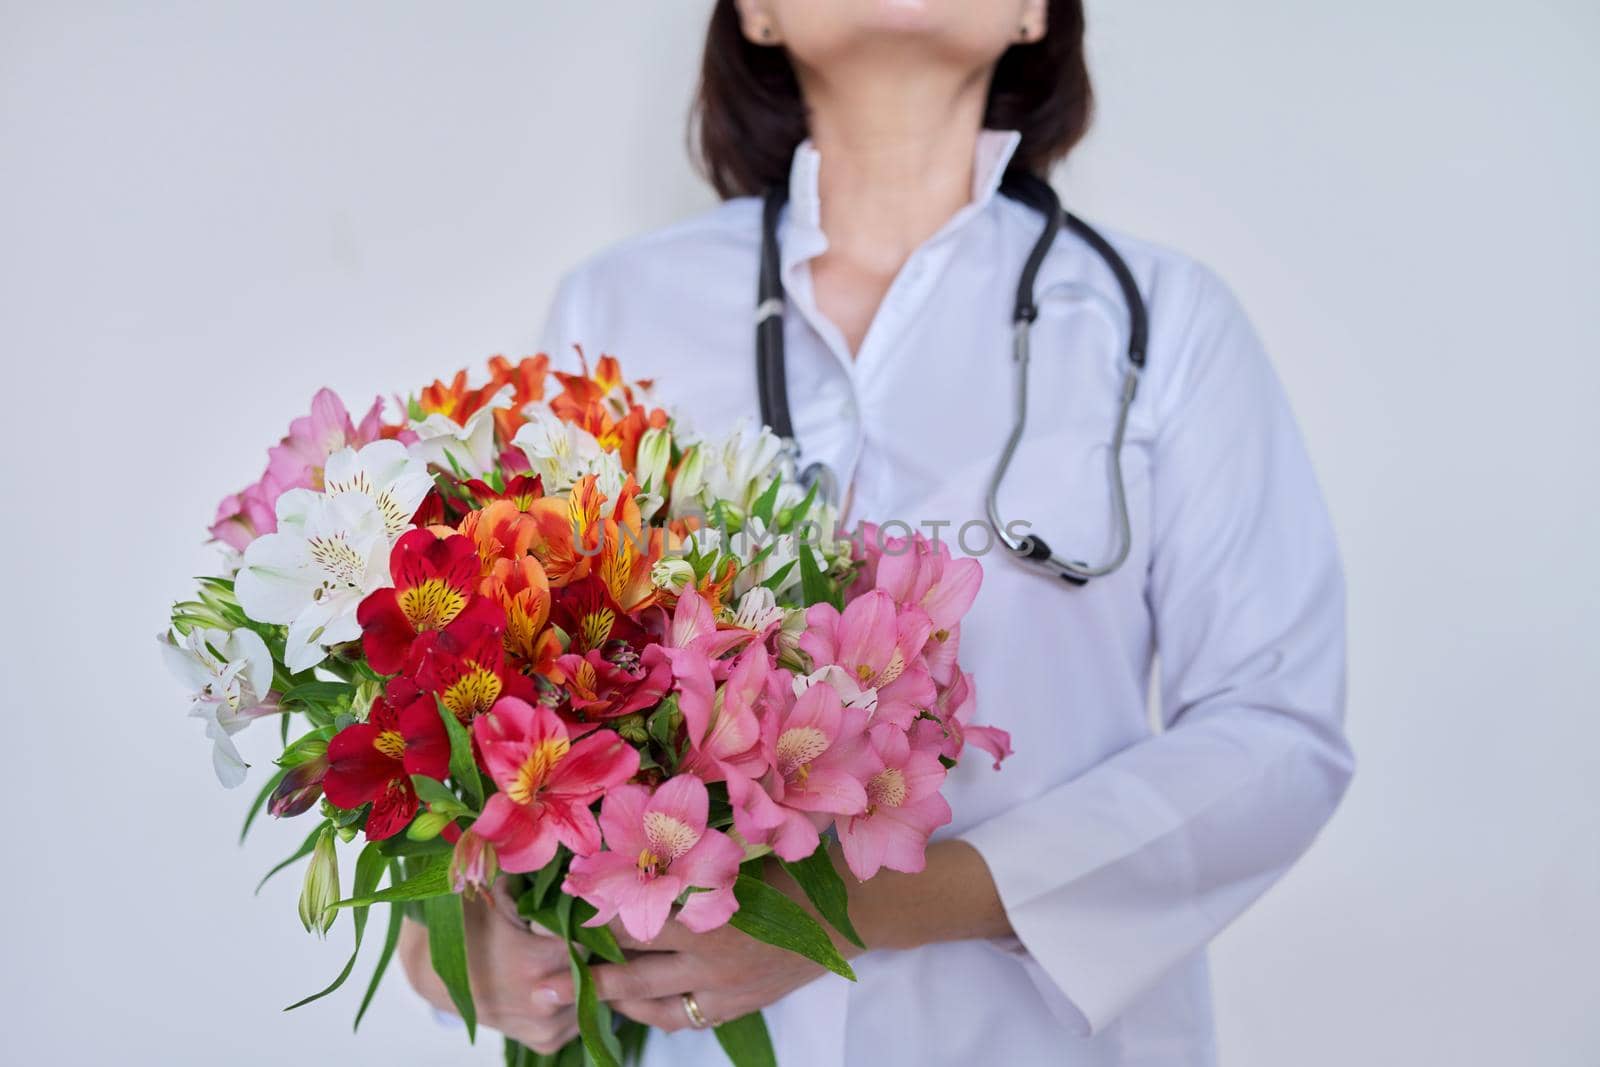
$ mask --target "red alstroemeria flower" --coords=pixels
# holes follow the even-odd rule
[[[490,797],[472,830],[494,846],[502,869],[514,873],[534,871],[548,864],[560,842],[581,857],[598,851],[602,843],[599,827],[589,805],[612,787],[627,781],[638,771],[639,753],[611,730],[597,730],[573,743],[565,725],[551,709],[508,697],[474,722],[473,731],[485,767],[501,791]]]
[[[626,643],[614,642],[603,649],[593,649],[582,655],[569,654],[558,657],[556,664],[564,680],[562,686],[568,695],[572,714],[581,721],[591,722],[617,718],[657,704],[672,682],[671,663],[658,646],[648,646],[642,656]]]
[[[530,512],[533,502],[543,498],[542,476],[530,473],[514,475],[506,484],[503,492],[498,492],[481,479],[472,479],[462,483],[480,505],[485,506],[500,500],[509,501],[520,513]]]
[[[550,618],[570,639],[569,652],[580,655],[606,647],[610,642],[621,641],[641,650],[649,640],[644,628],[615,602],[605,584],[596,576],[591,576],[578,583],[553,592],[554,600]]]
[[[537,696],[532,681],[507,666],[503,638],[506,618],[490,599],[481,597],[473,600],[472,608],[446,630],[423,635],[414,643],[405,667],[409,680],[419,688],[434,694],[465,725],[506,696],[530,700]]]
[[[415,639],[422,633],[442,630],[459,618],[473,600],[479,577],[479,559],[472,540],[459,536],[437,537],[431,530],[411,530],[399,537],[391,551],[390,566],[395,586],[375,591],[362,601],[356,617],[363,631],[363,646],[370,666],[379,673],[390,674],[400,670]]]
[[[328,767],[322,784],[325,797],[333,805],[350,811],[370,801],[373,806],[365,827],[368,840],[383,840],[405,829],[418,809],[418,800],[409,776],[415,773],[442,780],[448,773],[449,741],[431,694],[413,692],[399,709],[386,695],[375,702],[366,722],[353,724],[336,734],[329,742],[327,753]]]

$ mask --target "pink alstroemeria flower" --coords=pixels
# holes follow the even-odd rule
[[[321,490],[323,466],[329,456],[346,447],[359,448],[380,438],[382,401],[379,397],[356,426],[342,401],[331,389],[323,388],[312,399],[310,414],[291,421],[288,435],[269,450],[268,477],[284,490],[301,487]]]
[[[947,774],[940,761],[937,740],[914,747],[906,732],[886,723],[869,731],[871,745],[885,766],[866,782],[867,808],[862,814],[838,819],[837,828],[845,859],[854,876],[863,881],[875,875],[882,866],[909,874],[924,870],[927,841],[934,830],[952,821],[951,808],[939,791]]]
[[[237,493],[228,495],[220,502],[209,532],[212,538],[241,553],[256,539],[264,534],[276,531],[275,503],[283,490],[272,482],[271,478],[264,476],[259,482]]]
[[[653,794],[643,785],[621,785],[606,794],[600,817],[607,851],[573,859],[562,891],[590,902],[598,913],[584,925],[601,926],[618,916],[630,935],[644,942],[654,939],[664,926],[674,901],[686,890],[694,888],[676,918],[692,931],[704,932],[723,925],[738,907],[732,891],[744,850],[723,832],[707,828],[708,798],[705,784],[692,774],[680,774],[664,782]]]
[[[867,713],[860,708],[845,708],[833,686],[813,685],[790,703],[770,702],[762,721],[762,744],[770,769],[758,780],[730,776],[727,785],[739,834],[752,843],[769,843],[782,859],[793,861],[809,856],[819,845],[821,831],[836,817],[860,814],[867,809],[866,784],[884,765],[866,738]]]
[[[931,743],[948,759],[959,760],[966,744],[970,743],[994,757],[994,769],[999,770],[1003,759],[1013,754],[1009,732],[998,727],[975,725],[969,722],[975,710],[975,691],[970,674],[958,671],[952,684],[941,689],[932,711],[936,718],[918,719],[912,730],[914,744]]]
[[[269,450],[268,468],[256,483],[221,500],[209,532],[213,538],[242,553],[254,539],[277,530],[275,508],[279,496],[293,488],[322,489],[323,466],[329,456],[347,446],[358,448],[381,437],[382,400],[377,398],[358,426],[354,424],[341,399],[326,387],[313,396],[310,414],[293,420],[287,436]]]
[[[686,588],[678,599],[662,647],[674,659],[681,653],[692,653],[710,663],[717,681],[725,677],[730,665],[723,657],[743,644],[764,635],[740,626],[719,627],[708,602],[694,588]]]
[[[581,857],[600,850],[601,833],[589,805],[608,790],[627,781],[638,771],[639,757],[637,751],[611,730],[596,730],[572,743],[566,726],[552,709],[506,696],[471,722],[484,766],[502,791],[490,797],[471,830],[494,847],[501,869],[521,874],[544,867],[554,855],[559,841]]]
[[[875,589],[848,603],[842,614],[827,603],[813,605],[806,611],[807,631],[800,639],[800,646],[818,668],[832,664],[842,667],[861,688],[877,690],[873,721],[887,721],[907,729],[921,709],[932,705],[936,695],[934,681],[922,653],[932,630],[928,616],[919,606],[900,607],[888,593]]]
[[[970,608],[981,586],[982,570],[978,561],[968,558],[954,559],[947,544],[918,535],[913,538],[898,538],[887,541],[877,562],[874,578],[876,588],[888,594],[900,605],[920,607],[927,614],[932,632],[923,651],[935,681],[939,686],[949,684],[955,674],[959,636],[959,623]]]
[[[770,767],[763,748],[759,710],[765,697],[783,683],[770,668],[769,655],[764,647],[754,644],[736,659],[725,683],[713,687],[711,669],[705,658],[688,649],[674,659],[676,672],[681,668],[679,687],[680,707],[691,749],[681,768],[710,781],[758,777]]]

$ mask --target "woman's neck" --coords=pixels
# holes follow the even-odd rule
[[[858,267],[892,276],[906,258],[970,200],[975,146],[981,126],[988,88],[987,76],[959,76],[943,71],[910,73],[882,68],[805,86],[811,139],[822,160],[818,178],[822,229],[829,239],[830,253],[838,253]]]
[[[838,327],[852,353],[858,351],[887,289],[909,256],[970,201],[976,140],[981,127],[988,89],[988,73],[959,75],[948,71],[908,72],[883,63],[824,80],[799,72],[809,112],[810,137],[822,160],[818,180],[822,229],[828,240],[828,250],[811,262],[813,289],[818,308]]]

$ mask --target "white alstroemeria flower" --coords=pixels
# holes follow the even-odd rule
[[[248,616],[261,622],[289,625],[284,664],[296,674],[323,661],[329,646],[357,639],[361,631],[355,615],[361,600],[376,589],[392,585],[389,569],[389,538],[383,513],[371,495],[349,490],[331,496],[299,488],[285,493],[278,501],[279,531],[259,538],[248,546],[234,588],[238,601]]]
[[[160,637],[164,657],[173,673],[192,690],[190,714],[206,723],[206,735],[213,743],[213,765],[220,783],[228,789],[243,783],[248,767],[231,738],[256,718],[282,711],[271,688],[274,660],[261,637],[249,629],[238,629],[231,632],[216,628],[196,627],[185,636],[170,632]]]
[[[703,494],[705,484],[706,448],[703,444],[697,443],[686,447],[673,482],[669,518],[676,519],[692,516],[703,517],[705,513]]]
[[[392,543],[409,528],[413,516],[433,484],[424,460],[415,456],[397,440],[380,440],[359,449],[345,448],[328,457],[324,470],[324,493],[331,496],[343,492],[356,492],[371,497],[383,518],[387,535]]]
[[[739,420],[726,438],[719,443],[708,443],[701,448],[706,451],[702,497],[707,502],[728,500],[743,516],[779,472],[785,473],[786,482],[792,481],[785,464],[780,440],[766,427],[758,427],[747,417]]]
[[[773,590],[764,586],[757,586],[744,594],[740,599],[732,621],[734,626],[760,634],[783,621],[787,612],[776,604],[776,596]]]
[[[545,408],[534,413],[518,431],[512,442],[529,460],[531,470],[540,476],[546,495],[567,492],[581,477],[597,475],[597,486],[608,499],[614,499],[621,490],[626,478],[619,457],[613,452],[606,451],[592,435],[575,424],[565,422]]]
[[[792,683],[793,692],[798,697],[814,685],[825,684],[831,686],[839,696],[844,706],[863,709],[871,716],[877,710],[877,688],[860,686],[856,678],[839,665],[827,665],[808,674],[796,674]]]
[[[451,459],[469,477],[485,477],[496,465],[494,410],[510,408],[514,390],[508,384],[469,417],[464,425],[441,413],[435,412],[420,420],[412,420],[408,426],[418,437],[409,447],[410,454],[426,462],[448,470],[452,469]]]

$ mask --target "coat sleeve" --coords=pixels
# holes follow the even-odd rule
[[[1041,972],[1074,1010],[1057,1012],[1085,1032],[1098,1032],[1176,964],[1200,949],[1280,877],[1309,846],[1339,802],[1354,768],[1343,730],[1345,651],[1343,579],[1331,526],[1286,398],[1242,309],[1219,279],[1196,266],[1198,280],[1174,354],[1174,372],[1151,397],[1158,424],[1152,462],[1151,560],[1146,589],[1159,666],[1163,730],[1048,791],[962,834],[984,856],[1036,982]]]

